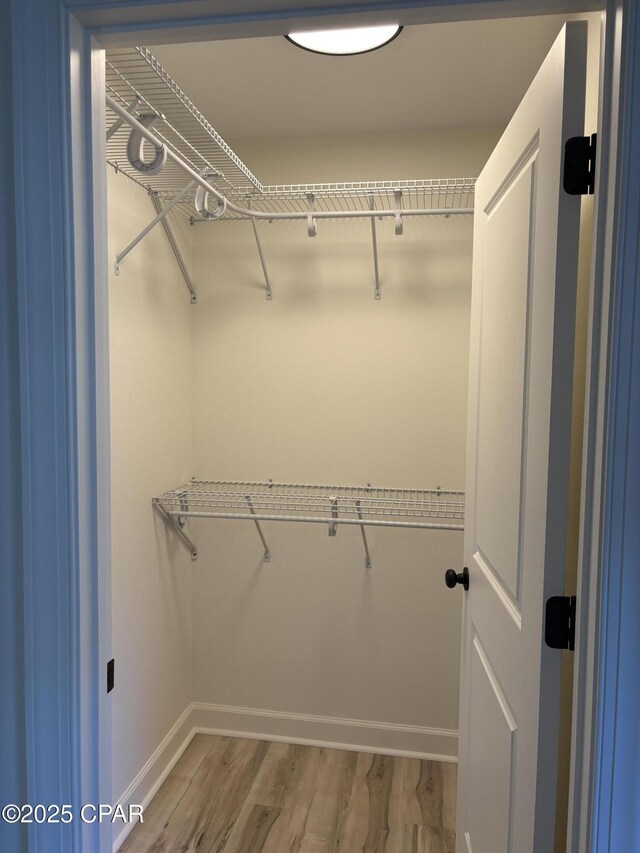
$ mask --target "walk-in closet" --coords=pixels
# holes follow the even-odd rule
[[[530,565],[535,532],[543,525],[562,556],[545,596],[572,591],[575,576],[592,197],[564,183],[554,238],[572,249],[565,264],[568,298],[550,297],[557,318],[571,317],[565,330],[554,328],[536,288],[493,297],[488,281],[542,275],[538,254],[519,245],[520,211],[532,204],[528,239],[556,226],[534,210],[553,171],[545,147],[551,133],[596,133],[600,17],[591,15],[560,16],[405,26],[367,53],[333,55],[302,48],[282,35],[119,47],[106,50],[104,130],[107,158],[111,481],[111,765],[113,802],[144,803],[145,823],[114,828],[114,850],[337,853],[519,853],[520,765],[529,738],[501,657],[479,616],[482,574],[516,630],[529,621],[527,576],[511,565]],[[562,851],[572,683],[567,655],[538,641],[538,655],[553,671],[554,781],[550,836]],[[542,97],[564,72],[557,96],[565,111],[558,123],[544,101],[542,130],[533,135],[525,126]],[[457,784],[478,793],[456,842]],[[552,424],[548,453],[536,437],[547,394],[548,380]],[[518,133],[527,138],[513,168],[504,166]],[[463,600],[476,583],[476,601],[463,631]],[[570,354],[556,370],[558,341],[564,334]],[[469,756],[459,784],[457,762],[462,744]],[[485,281],[482,300],[473,303],[471,282]],[[587,92],[578,110],[566,91]],[[504,250],[498,253],[491,228],[499,228]],[[547,464],[561,479],[547,488]],[[486,819],[493,798],[502,817]],[[480,544],[471,548],[470,523]]]

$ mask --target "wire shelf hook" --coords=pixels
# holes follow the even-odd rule
[[[402,208],[402,196],[403,194],[401,189],[394,189],[394,199],[397,210],[395,214],[395,235],[400,237],[403,233],[403,217],[401,212]]]
[[[313,214],[315,211],[315,198],[313,194],[309,194],[307,197],[307,201],[310,213],[308,214],[307,221],[307,230],[309,238],[317,236],[317,221]]]

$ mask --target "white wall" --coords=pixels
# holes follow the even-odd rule
[[[117,802],[192,699],[191,560],[186,550],[152,509],[151,497],[191,477],[193,456],[192,407],[193,345],[193,308],[161,226],[153,230],[123,262],[119,277],[109,274],[112,497],[112,618],[113,652],[116,662],[116,686],[112,696],[113,802]],[[109,255],[112,260],[155,214],[150,198],[130,180],[109,170]],[[182,240],[186,252],[189,242]]]
[[[471,218],[405,219],[405,236],[395,238],[390,221],[378,223],[383,300],[374,301],[370,227],[367,221],[319,222],[317,238],[308,239],[304,222],[260,226],[274,292],[273,302],[267,302],[251,227],[247,222],[195,226],[194,261],[200,299],[195,316],[195,471],[202,478],[398,486],[464,488],[468,339],[471,255]],[[191,522],[201,555],[194,569],[195,698],[202,703],[450,730],[457,729],[460,615],[461,595],[444,588],[443,570],[461,566],[462,534],[369,529],[374,568],[365,571],[359,530],[342,526],[333,540],[322,526],[294,524],[264,524],[274,561],[263,566],[257,531],[246,522]],[[353,137],[235,141],[234,146],[265,183],[308,181],[477,176],[500,133],[498,128]]]

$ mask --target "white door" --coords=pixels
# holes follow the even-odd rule
[[[586,23],[566,24],[476,183],[467,472],[467,514],[464,551],[471,582],[464,598],[460,725],[460,751],[456,853],[549,853],[553,850],[561,652],[544,644],[544,610],[547,597],[563,593],[566,530],[575,307],[580,199],[561,188],[565,139],[583,134],[586,55]]]

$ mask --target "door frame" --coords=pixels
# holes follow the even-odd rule
[[[398,20],[402,24],[598,9],[598,2],[535,0],[405,0],[355,3],[338,0],[300,0],[286,8],[271,0],[179,0],[170,4],[149,0],[12,0],[10,33],[0,33],[0,49],[11,47],[14,76],[12,99],[0,92],[3,117],[12,116],[14,128],[11,176],[15,186],[15,229],[0,232],[1,247],[15,261],[20,399],[6,398],[20,424],[21,524],[9,529],[22,579],[23,672],[16,684],[24,703],[24,727],[19,745],[26,763],[25,802],[53,803],[110,802],[109,708],[104,681],[109,649],[109,401],[108,396],[106,199],[100,46],[135,43],[144,29],[147,41],[269,35],[294,27]],[[640,149],[634,144],[640,125],[640,14],[633,0],[607,0],[600,107],[598,186],[591,295],[581,529],[578,641],[576,648],[569,849],[573,853],[624,849],[624,830],[633,826],[632,760],[640,681],[633,653],[639,646],[634,616],[640,603],[640,583],[631,573],[640,543],[633,510],[638,505],[640,477],[626,477],[626,471],[640,462],[632,436],[640,418],[640,364],[632,362],[640,337],[640,315],[636,294],[640,263],[635,247],[640,219]],[[81,825],[77,820],[65,827],[29,828],[23,849],[52,852],[111,849],[110,826]],[[2,498],[14,499],[9,481],[1,483]],[[15,379],[3,361],[1,379]]]

